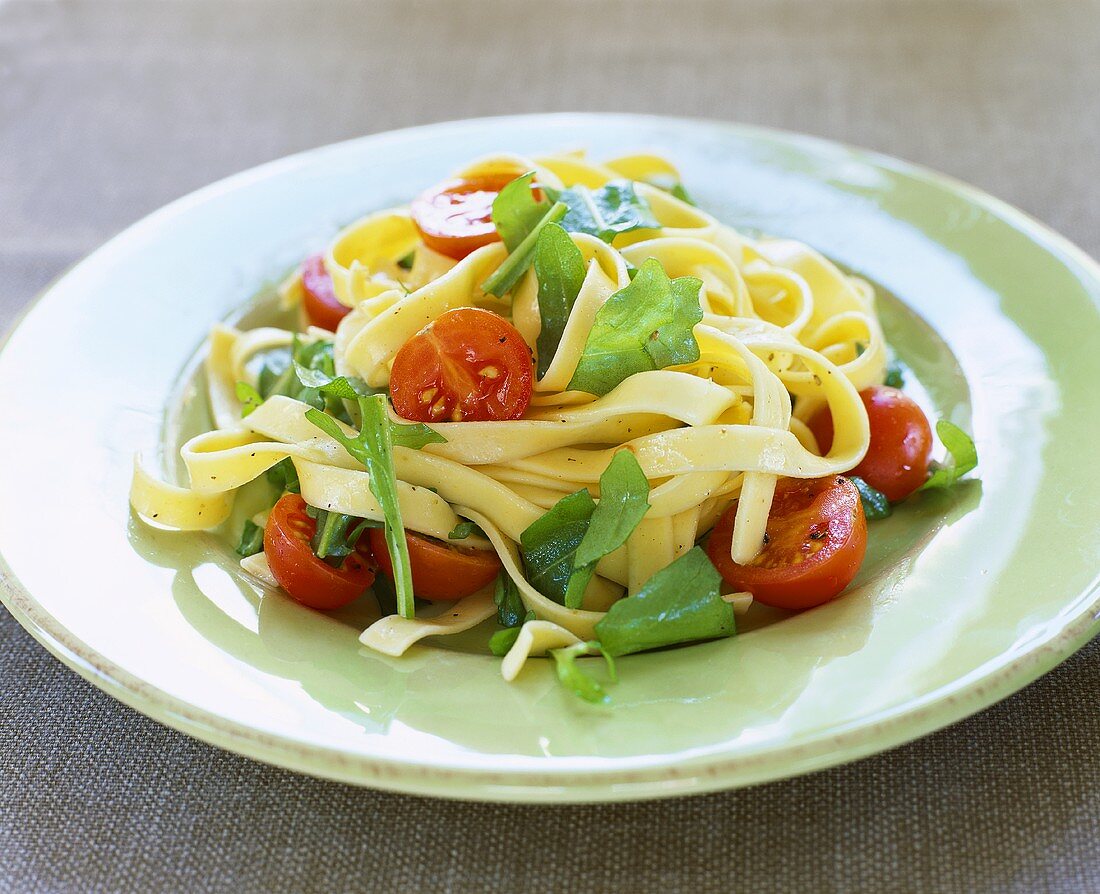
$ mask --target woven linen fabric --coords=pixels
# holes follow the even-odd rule
[[[877,149],[951,173],[1020,206],[1097,255],[1100,251],[1100,3],[886,2],[831,0],[732,3],[689,0],[666,2],[392,0],[388,2],[0,2],[0,324],[6,326],[44,284],[119,229],[173,198],[237,170],[307,147],[411,124],[480,115],[563,110],[612,110],[710,117],[789,128]],[[0,892],[341,892],[753,892],[1100,891],[1100,642],[1093,643],[1046,677],[989,710],[925,739],[854,764],[748,790],[644,804],[571,807],[477,805],[391,795],[302,777],[211,748],[126,709],[54,660],[0,610]]]

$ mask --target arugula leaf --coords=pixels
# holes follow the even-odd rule
[[[670,187],[669,191],[672,196],[692,206],[696,206],[697,204],[689,195],[682,183],[677,182]]]
[[[892,508],[888,499],[883,493],[872,487],[863,479],[857,476],[848,476],[848,478],[858,491],[865,516],[868,521],[878,520],[892,515]]]
[[[492,654],[497,657],[504,657],[511,649],[518,638],[521,628],[517,626],[503,629],[495,632],[490,638],[489,643],[489,648]]]
[[[332,342],[324,339],[309,343],[303,342],[296,333],[289,350],[283,349],[269,351],[258,378],[259,390],[264,399],[277,395],[283,395],[309,404],[319,409],[325,409],[329,402],[316,388],[307,386],[299,380],[296,371],[298,365],[311,370],[318,370],[331,377],[335,375]]]
[[[734,610],[720,596],[721,577],[701,548],[695,547],[651,577],[638,593],[616,602],[594,628],[604,649],[614,657],[680,643],[732,636],[735,631]]]
[[[690,205],[695,206],[698,205],[688,194],[683,184],[670,175],[655,175],[646,179],[646,182],[653,186]]]
[[[279,348],[264,353],[263,360],[257,379],[257,387],[264,399],[277,392],[276,387],[282,377],[286,374],[288,383],[294,376],[288,373],[291,363],[291,351],[286,348]]]
[[[264,398],[254,387],[247,383],[242,381],[237,381],[235,388],[235,393],[238,400],[242,402],[242,410],[241,414],[242,418],[246,417],[256,409],[263,402]]]
[[[300,485],[297,471],[291,459],[287,457],[267,470],[266,476],[268,480],[282,492],[300,493]]]
[[[628,180],[613,180],[595,191],[580,185],[559,192],[549,189],[545,190],[550,199],[564,203],[569,210],[562,220],[562,226],[569,232],[588,233],[610,244],[618,234],[638,229],[656,229],[660,226],[647,202],[636,193],[634,183]]]
[[[585,590],[600,559],[622,546],[644,516],[648,508],[649,485],[645,475],[633,453],[628,450],[620,450],[615,454],[600,478],[600,498],[589,520],[587,528],[574,556],[574,569],[568,581],[563,603],[569,608],[580,608]]]
[[[573,571],[575,553],[584,537],[596,505],[587,490],[580,490],[561,499],[551,509],[522,532],[519,540],[529,582],[547,597],[563,604],[569,581]]]
[[[392,426],[387,413],[385,396],[375,395],[370,397],[358,397],[358,403],[362,418],[361,429],[355,437],[348,437],[333,418],[316,409],[306,411],[306,418],[314,425],[342,445],[352,457],[362,463],[369,475],[369,488],[376,498],[385,518],[385,536],[392,563],[398,613],[403,617],[410,618],[415,617],[415,608],[410,561],[397,489],[397,482],[392,455]]]
[[[355,400],[360,396],[368,396],[378,392],[366,385],[364,381],[356,377],[335,376],[324,370],[307,367],[295,359],[292,366],[300,383],[308,388],[315,389],[321,394],[344,400]]]
[[[887,364],[884,384],[890,387],[897,388],[902,388],[904,384],[903,365],[896,359],[891,361]]]
[[[564,203],[556,202],[545,214],[502,263],[482,284],[481,288],[485,292],[501,298],[513,288],[532,263],[537,242],[543,228],[549,224],[559,221],[568,211]]]
[[[244,522],[239,543],[235,549],[236,553],[242,557],[246,557],[257,554],[263,550],[264,536],[264,528],[257,525],[249,519]]]
[[[386,574],[377,574],[372,589],[379,607],[382,616],[397,614],[397,599],[393,581]]]
[[[518,620],[514,626],[510,626],[496,632],[490,637],[489,646],[491,653],[498,657],[503,657],[514,645],[524,624],[535,619],[535,613],[529,610],[526,615]]]
[[[617,682],[617,674],[613,658],[599,642],[582,642],[560,649],[550,650],[556,662],[557,676],[562,685],[584,700],[596,704],[605,704],[610,702],[610,698],[599,682],[581,669],[576,662],[577,658],[584,655],[602,654],[607,665],[609,676],[612,682]]]
[[[492,220],[508,251],[513,252],[542,219],[550,207],[550,202],[545,199],[536,200],[532,188],[532,181],[535,174],[532,170],[506,184],[497,196],[492,205]]]
[[[447,443],[446,438],[423,423],[417,423],[403,424],[395,423],[387,418],[389,424],[391,441],[393,445],[418,450],[429,444],[436,443]]]
[[[353,516],[317,509],[316,514],[317,524],[311,544],[314,554],[319,558],[324,559],[328,557],[339,559],[349,554],[352,550],[345,541],[348,526],[353,520]]]
[[[460,521],[448,535],[448,540],[461,540],[466,539],[472,535],[484,536],[484,532],[474,523],[470,521]]]
[[[542,378],[551,364],[561,339],[571,311],[581,289],[586,273],[583,255],[572,239],[560,225],[551,223],[544,227],[537,240],[534,258],[534,267],[538,283],[538,300],[541,326],[537,341],[537,377]]]
[[[415,249],[410,251],[404,256],[398,259],[396,263],[398,267],[406,271],[411,270],[415,261]]]
[[[517,627],[524,623],[526,609],[525,608],[518,588],[510,576],[502,571],[495,582],[494,601],[498,610],[498,622],[502,627],[509,628]]]
[[[978,465],[978,457],[974,442],[963,430],[946,420],[940,420],[936,427],[937,434],[948,451],[948,458],[942,463],[934,461],[930,464],[931,475],[925,483],[921,486],[920,490],[950,487]]]
[[[693,362],[701,355],[692,329],[704,317],[699,300],[701,280],[686,275],[671,281],[658,260],[651,258],[643,263],[634,279],[625,287],[612,295],[597,312],[576,370],[567,390],[579,390],[603,396],[632,374]]]

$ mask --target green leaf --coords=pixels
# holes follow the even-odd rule
[[[896,360],[891,360],[886,367],[885,385],[895,388],[902,388],[904,385],[903,367],[900,362]]]
[[[518,638],[521,628],[517,626],[497,631],[492,635],[489,641],[489,647],[492,654],[497,657],[503,657],[508,653],[515,643]]]
[[[609,654],[616,656],[682,643],[731,636],[736,631],[733,610],[720,596],[721,577],[701,548],[695,547],[653,576],[638,593],[615,603],[594,628],[600,642]]]
[[[583,255],[563,228],[557,224],[549,224],[544,227],[537,240],[534,258],[534,267],[538,283],[538,300],[541,326],[537,341],[537,376],[542,379],[553,360],[571,311],[580,291],[586,272]]]
[[[309,404],[319,409],[326,409],[327,399],[314,387],[308,386],[299,380],[297,367],[323,372],[328,377],[334,377],[333,342],[323,339],[312,342],[303,342],[296,333],[289,349],[281,348],[267,352],[258,379],[259,391],[265,399],[275,395],[283,395]]]
[[[266,476],[269,481],[282,492],[300,493],[300,483],[296,469],[291,459],[287,457],[267,470]]]
[[[411,569],[397,489],[397,482],[392,455],[392,428],[387,411],[386,398],[380,394],[369,397],[359,397],[358,402],[362,420],[361,431],[354,437],[348,437],[333,418],[316,409],[307,410],[305,418],[343,446],[349,454],[365,467],[369,475],[369,488],[376,498],[385,518],[385,537],[393,568],[398,613],[403,617],[412,618],[415,614]]]
[[[520,626],[524,621],[526,611],[518,588],[510,576],[503,571],[496,580],[494,595],[494,600],[498,610],[498,622],[502,627],[509,628]]]
[[[567,608],[580,608],[585,590],[600,559],[622,546],[644,516],[648,508],[649,485],[645,475],[633,453],[628,450],[621,450],[615,453],[600,479],[600,498],[589,520],[587,528],[574,556],[574,569],[568,581],[564,602]]]
[[[632,374],[693,362],[701,355],[692,329],[703,317],[699,299],[701,280],[686,276],[671,281],[659,262],[651,257],[643,263],[634,279],[625,287],[612,295],[597,313],[576,370],[568,386],[568,390],[579,390],[603,396]]]
[[[682,183],[670,175],[655,175],[646,179],[646,182],[669,194],[675,198],[695,207],[697,203],[690,197]]]
[[[242,402],[242,418],[246,417],[261,405],[264,399],[262,395],[254,387],[247,383],[242,381],[238,381],[235,387],[235,391],[237,399]]]
[[[311,546],[315,555],[338,568],[343,559],[354,551],[361,536],[368,529],[374,527],[383,527],[382,523],[376,521],[324,510],[311,506],[307,506],[307,514],[317,520],[317,527],[311,542]]]
[[[692,206],[696,206],[696,202],[689,195],[682,183],[677,182],[671,186],[669,191],[672,196]]]
[[[580,185],[560,192],[547,189],[547,194],[551,199],[564,203],[568,208],[568,212],[562,220],[562,226],[569,232],[587,233],[609,243],[619,234],[637,229],[656,229],[660,226],[647,202],[636,193],[634,183],[628,180],[615,180],[594,191]]]
[[[559,202],[553,205],[531,231],[497,269],[484,282],[481,287],[484,292],[501,298],[513,288],[532,263],[537,242],[543,228],[551,223],[557,222],[565,215],[567,208],[563,203]]]
[[[396,263],[398,267],[404,270],[411,270],[415,261],[415,250],[413,250],[397,260]]]
[[[393,445],[418,450],[429,444],[436,443],[447,443],[446,438],[423,423],[400,424],[388,419],[391,439]]]
[[[367,396],[378,392],[366,385],[364,381],[356,377],[334,376],[320,369],[314,369],[303,365],[295,359],[293,366],[297,377],[300,383],[307,388],[315,389],[318,393],[345,400],[355,400],[361,396]]]
[[[544,217],[551,204],[546,199],[536,200],[532,188],[532,181],[535,175],[533,171],[524,174],[505,185],[493,202],[492,211],[492,220],[508,251],[513,252]]]
[[[393,581],[387,576],[383,574],[377,574],[372,588],[382,616],[397,614],[397,599]]]
[[[974,469],[979,462],[974,442],[963,430],[946,420],[940,420],[936,427],[937,434],[948,451],[948,458],[942,463],[933,461],[930,466],[931,474],[920,490],[951,487],[962,477]]]
[[[243,526],[240,540],[235,549],[236,553],[242,557],[246,557],[257,554],[263,550],[264,536],[264,528],[257,525],[250,520],[246,520]]]
[[[599,642],[582,642],[561,649],[551,650],[556,664],[557,677],[560,683],[580,698],[591,703],[604,704],[610,702],[610,698],[600,683],[580,668],[576,659],[585,655],[602,654],[605,659],[611,681],[616,682],[617,676],[613,658]]]
[[[848,480],[854,485],[858,492],[866,519],[870,521],[886,518],[892,514],[892,508],[888,499],[883,493],[872,487],[863,479],[857,476],[848,476]]]
[[[485,536],[483,531],[474,523],[470,521],[460,521],[448,535],[448,540],[462,540],[474,535],[481,536]]]
[[[594,502],[587,490],[581,490],[563,498],[544,515],[531,524],[521,535],[520,544],[529,582],[547,597],[563,604],[569,580],[573,572],[575,554],[587,530],[589,521],[596,507]]]

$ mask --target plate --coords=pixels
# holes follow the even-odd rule
[[[218,746],[298,771],[370,786],[439,796],[516,801],[601,801],[675,795],[758,783],[846,761],[913,739],[989,705],[1053,667],[1097,632],[1100,478],[1093,458],[1100,417],[1100,268],[1076,248],[1019,212],[962,184],[888,158],[812,138],[710,122],[623,115],[545,115],[437,124],[324,147],[240,174],[179,200],[122,233],[55,282],[21,320],[0,354],[0,396],[6,436],[0,444],[0,593],[14,616],[55,655],[98,686],[151,717]],[[598,157],[635,149],[657,149],[680,165],[687,188],[704,208],[738,227],[801,239],[880,286],[883,325],[927,406],[976,434],[980,478],[948,494],[928,495],[873,525],[869,555],[852,591],[836,602],[720,642],[622,659],[612,707],[587,706],[559,687],[546,661],[509,686],[490,655],[427,644],[396,661],[359,649],[355,614],[330,617],[299,607],[242,575],[222,538],[149,531],[130,517],[127,494],[133,452],[168,456],[167,471],[180,473],[172,451],[202,412],[194,358],[212,321],[264,310],[276,278],[359,213],[403,201],[468,158],[499,149],[528,153],[581,146]]]

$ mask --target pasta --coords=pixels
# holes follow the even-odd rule
[[[882,385],[889,355],[868,283],[844,273],[811,247],[786,239],[748,238],[687,201],[670,162],[653,155],[632,155],[597,163],[578,153],[532,159],[503,154],[480,159],[455,174],[461,184],[494,181],[493,231],[459,257],[438,249],[415,206],[370,213],[336,235],[317,264],[340,322],[334,331],[306,326],[301,334],[265,326],[247,332],[223,325],[213,327],[204,366],[215,428],[189,440],[181,450],[190,481],[186,488],[158,480],[138,461],[130,501],[143,519],[182,531],[214,530],[230,517],[235,491],[272,470],[293,477],[310,513],[356,521],[384,570],[389,560],[398,585],[402,560],[389,539],[388,556],[377,555],[395,517],[415,536],[459,545],[462,556],[491,557],[500,577],[453,604],[452,610],[387,615],[366,629],[363,645],[397,656],[425,636],[439,636],[473,627],[498,613],[509,594],[518,607],[503,675],[515,678],[528,656],[559,649],[614,651],[600,623],[655,599],[662,573],[689,566],[695,546],[724,517],[733,518],[726,559],[741,566],[753,563],[765,544],[780,479],[829,480],[856,467],[867,451],[872,436],[860,391]],[[478,418],[429,387],[404,398],[402,354],[427,328],[471,307],[502,317],[520,336],[537,367],[518,415]],[[538,522],[575,505],[583,515],[565,568],[570,597],[547,592],[525,540]],[[379,464],[371,465],[347,445],[368,430],[365,408],[374,392],[393,397],[384,407],[393,443],[371,454]],[[611,495],[610,470],[617,454],[630,453],[623,477],[640,469],[642,497]],[[305,305],[303,319],[317,319],[307,302],[318,289],[302,271],[280,289],[285,306]],[[752,596],[726,584],[706,612],[743,611]],[[242,564],[268,582],[280,578],[271,556],[251,554]],[[832,444],[818,445],[812,420],[827,408],[832,423]],[[667,313],[637,345],[627,344],[646,313]],[[483,363],[478,388],[502,374],[496,361]],[[330,357],[330,368],[313,367],[298,358],[311,351]],[[418,419],[396,412],[408,398],[426,414]],[[479,407],[497,400],[507,410],[513,393],[494,392]],[[379,475],[393,469],[393,500]],[[550,318],[553,301],[566,294],[559,317]]]

